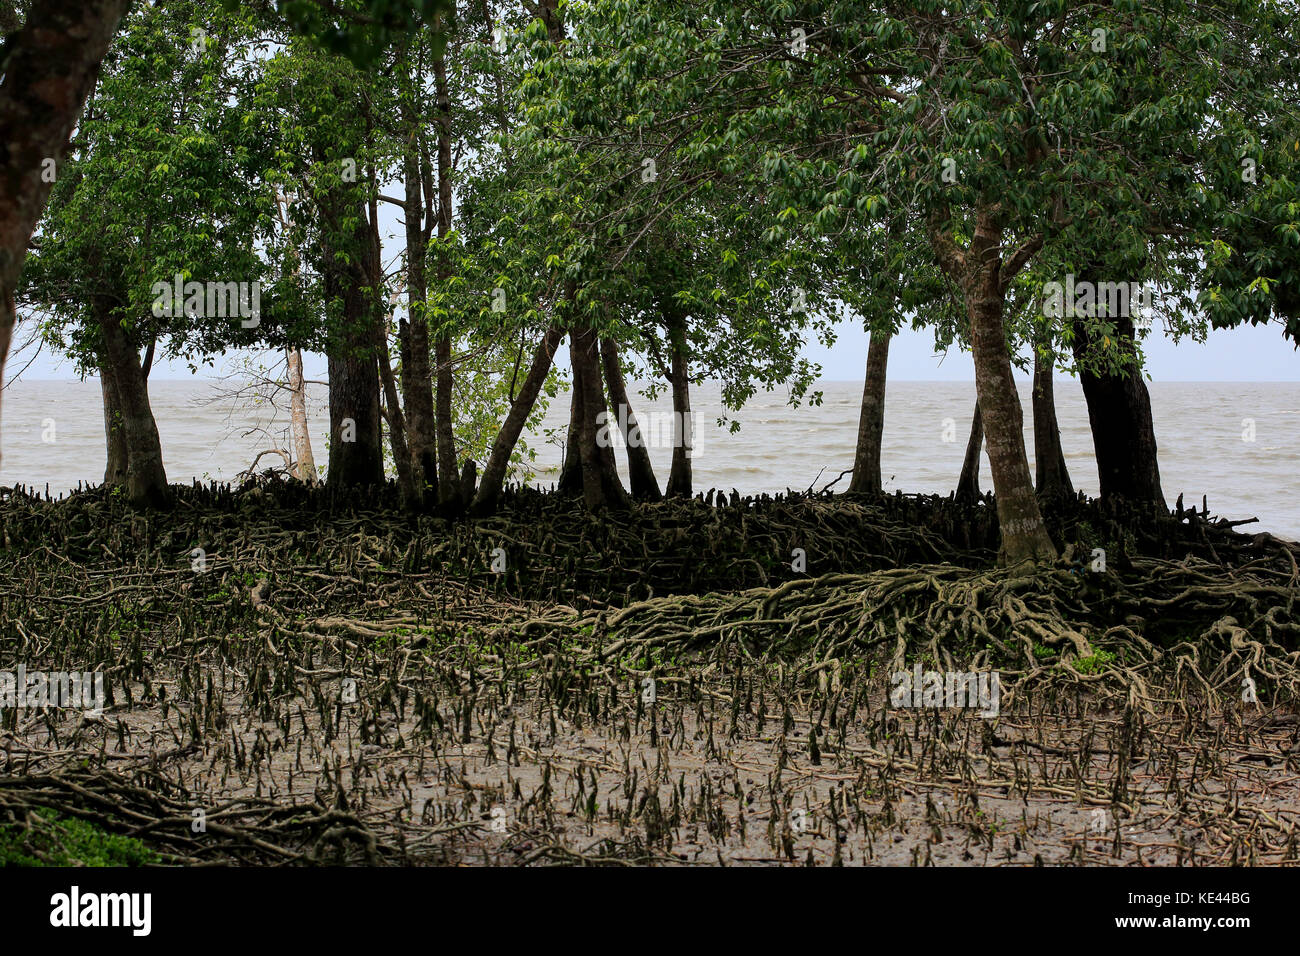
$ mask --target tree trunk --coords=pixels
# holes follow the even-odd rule
[[[0,402],[3,398],[4,369],[11,346],[13,331],[16,324],[16,310],[13,291],[12,287],[0,288]]]
[[[668,497],[689,499],[693,493],[693,423],[690,396],[690,383],[685,331],[685,315],[674,303],[665,309],[670,340],[671,356],[670,382],[674,415],[674,440],[670,473],[666,491]]]
[[[578,440],[583,486],[583,501],[589,511],[616,510],[626,507],[629,501],[618,477],[612,442],[597,440],[602,423],[608,428],[608,412],[602,385],[596,333],[588,327],[571,334],[571,353],[575,382],[582,396],[582,410],[579,426]]]
[[[126,485],[128,464],[127,448],[123,427],[122,407],[113,378],[112,368],[106,359],[101,357],[100,366],[100,375],[106,442],[106,465],[104,479],[105,486],[111,488],[122,488]]]
[[[426,264],[428,243],[436,217],[432,215],[432,196],[424,195],[419,143],[421,128],[416,111],[403,99],[403,118],[409,138],[404,150],[406,267],[408,315],[399,325],[402,395],[405,408],[408,453],[411,457],[413,478],[422,496],[432,497],[437,486],[437,445],[428,323],[424,308],[427,293]]]
[[[474,502],[474,510],[478,513],[490,512],[498,500],[508,470],[510,458],[552,366],[554,354],[563,336],[562,330],[557,326],[550,326],[534,353],[532,364],[519,392],[512,400],[510,410],[494,441]]]
[[[454,438],[453,400],[454,378],[451,362],[452,352],[450,338],[441,335],[436,341],[436,377],[437,383],[436,406],[436,432],[438,452],[439,502],[444,511],[457,512],[464,506],[461,498]]]
[[[353,489],[380,486],[384,479],[378,367],[375,352],[376,323],[374,292],[367,288],[375,271],[371,261],[374,252],[363,207],[347,250],[353,258],[341,262],[326,242],[324,280],[327,301],[342,300],[342,313],[337,327],[332,328],[327,347],[328,362],[331,441],[327,479],[333,494],[341,494]]]
[[[1035,347],[1035,354],[1032,395],[1036,467],[1036,492],[1042,500],[1057,500],[1072,497],[1074,492],[1063,454],[1054,401],[1053,374],[1054,362],[1050,352],[1045,357],[1042,349]]]
[[[454,440],[452,345],[449,334],[442,333],[436,339],[436,433],[439,481],[439,503],[445,512],[458,513],[463,507]],[[438,118],[437,152],[438,194],[437,226],[439,239],[445,241],[451,232],[453,208],[451,138],[451,110],[447,79],[445,54],[434,59],[435,88]],[[450,279],[447,251],[440,247],[438,277],[443,283]]]
[[[378,394],[379,388],[376,362],[371,351],[371,335],[358,342],[360,336],[343,335],[330,347],[328,361],[331,442],[327,479],[330,488],[342,494],[350,489],[375,487],[383,483],[383,465]]]
[[[290,396],[290,432],[294,463],[293,474],[299,480],[313,486],[319,484],[319,478],[312,448],[306,410],[306,394],[301,350],[295,347],[286,347],[286,363]],[[286,235],[290,232],[286,209],[287,201],[283,193],[277,189],[276,196],[277,211],[282,230]],[[301,260],[297,249],[291,247],[288,252],[292,275],[296,281],[301,275]]]
[[[430,352],[427,322],[423,314],[424,291],[422,280],[420,293],[408,290],[408,309],[411,317],[403,320],[399,329],[402,369],[401,376],[407,438],[407,451],[411,461],[412,479],[422,498],[435,493],[437,486],[437,446]]]
[[[409,453],[406,441],[407,426],[399,399],[396,380],[392,371],[387,339],[387,330],[384,323],[377,326],[376,350],[391,448],[393,453],[401,499],[405,508],[418,511],[422,501],[422,495],[414,474],[414,464]]]
[[[599,451],[595,446],[595,405],[588,414],[586,395],[589,388],[583,371],[589,367],[598,376],[600,366],[595,360],[595,337],[589,333],[588,349],[579,349],[579,335],[570,333],[571,366],[573,371],[572,393],[570,399],[570,420],[567,428],[565,452],[556,492],[565,496],[575,496],[580,493],[588,500],[602,497],[597,483],[588,479],[588,472]],[[558,0],[541,0],[536,9],[543,22],[550,42],[559,46],[565,39],[565,31]],[[566,284],[566,298],[572,304],[576,299],[576,284],[571,281]],[[594,390],[603,408],[604,402],[603,393],[597,384]]]
[[[972,264],[964,288],[969,318],[978,399],[983,420],[1001,531],[1000,562],[1010,566],[1025,561],[1054,561],[1058,553],[1047,532],[1034,490],[1023,439],[1023,413],[1014,381],[1003,318],[1004,296],[1000,257],[1003,230],[988,212],[980,211],[967,261]]]
[[[437,486],[437,446],[429,336],[427,322],[423,314],[424,290],[422,274],[419,293],[408,289],[408,309],[410,317],[402,321],[399,331],[401,351],[401,383],[404,403],[408,453],[412,463],[412,477],[422,497],[435,493]],[[408,271],[408,283],[412,275]]]
[[[956,497],[958,501],[972,502],[980,497],[979,480],[980,460],[984,436],[982,414],[977,400],[974,407],[972,423],[960,476],[956,491]]]
[[[1084,320],[1075,320],[1072,347],[1087,405],[1095,452],[1102,501],[1123,499],[1163,511],[1168,510],[1161,484],[1149,393],[1136,362],[1119,374],[1099,373],[1091,369],[1088,354],[1092,344]],[[1131,318],[1115,318],[1119,348],[1136,357]]]
[[[46,171],[52,167],[57,177],[67,151],[71,136],[120,21],[129,6],[129,0],[42,0],[32,5],[22,29],[8,37],[0,91],[0,253],[0,386],[16,320],[13,296],[31,238],[54,184]]]
[[[126,452],[127,464],[125,486],[127,500],[136,507],[163,507],[168,503],[169,493],[157,427],[149,402],[146,381],[135,346],[129,339],[116,314],[110,309],[99,317],[104,346],[104,360],[110,369],[111,380],[121,417],[121,426]]]
[[[601,356],[606,383],[610,399],[614,406],[614,416],[625,442],[632,497],[642,501],[660,501],[662,497],[653,469],[646,443],[631,406],[616,344],[612,339],[605,338],[600,341]]]
[[[299,349],[290,348],[286,350],[290,396],[290,431],[295,464],[295,475],[299,480],[311,485],[318,485],[318,477],[311,442],[306,410],[306,399],[302,355]]]
[[[870,336],[853,474],[849,491],[877,495],[882,492],[881,461],[888,354],[891,333],[873,331]]]
[[[413,511],[420,509],[422,502],[420,486],[414,477],[413,464],[407,448],[407,428],[398,392],[397,382],[392,370],[388,339],[390,328],[390,309],[396,306],[396,296],[389,303],[383,300],[384,277],[382,266],[382,242],[379,230],[378,197],[373,193],[369,200],[369,232],[372,251],[369,285],[374,311],[375,354],[383,398],[383,417],[386,421],[402,506]],[[369,171],[371,180],[376,177],[372,167]]]
[[[582,491],[581,439],[580,432],[582,417],[582,392],[579,387],[577,371],[575,369],[570,398],[570,419],[566,433],[565,453],[556,492],[564,496],[573,497],[581,495]]]

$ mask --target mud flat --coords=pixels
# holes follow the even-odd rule
[[[1300,813],[1300,610],[1296,544],[1237,532],[1202,511],[1161,519],[1072,501],[1049,515],[1067,557],[1037,571],[995,569],[996,523],[986,502],[966,507],[944,498],[806,496],[651,505],[618,517],[590,518],[574,502],[534,492],[510,494],[496,516],[462,521],[400,514],[382,495],[362,506],[285,485],[242,491],[182,488],[168,513],[137,513],[99,490],[56,503],[10,492],[0,504],[0,670],[102,671],[107,698],[101,715],[72,708],[6,709],[0,716],[0,850],[55,862],[70,821],[135,847],[133,862],[301,864],[828,864],[976,865],[1295,864]],[[997,674],[995,708],[897,694],[899,673]]]

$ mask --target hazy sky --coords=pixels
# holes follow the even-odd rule
[[[1145,342],[1149,373],[1155,381],[1300,381],[1300,355],[1282,335],[1278,325],[1211,332],[1205,344],[1185,339],[1177,345],[1162,332],[1153,333]],[[889,378],[896,381],[973,381],[973,368],[969,354],[954,349],[945,356],[934,354],[932,333],[905,330],[892,341],[889,359]],[[832,348],[811,344],[804,354],[822,365],[824,380],[859,380],[863,378],[867,336],[860,326],[845,324],[838,327],[839,336]],[[46,351],[39,355],[23,375],[29,379],[71,379],[77,377],[72,363]],[[184,362],[164,362],[154,369],[152,379],[184,379],[192,376]],[[306,363],[308,378],[324,378],[324,358],[312,355]],[[30,349],[11,359],[7,373],[17,372],[31,359]],[[216,377],[232,363],[218,360],[217,369],[201,369],[202,377]],[[557,357],[567,363],[567,354]]]

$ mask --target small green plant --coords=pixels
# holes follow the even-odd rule
[[[1103,650],[1097,650],[1091,656],[1073,659],[1070,663],[1079,673],[1089,675],[1104,670],[1106,666],[1115,661],[1117,656],[1113,653]]]
[[[160,862],[157,854],[138,840],[108,832],[92,823],[77,818],[60,816],[52,810],[41,808],[32,814],[27,825],[12,823],[0,825],[0,866],[85,866],[98,867],[121,866],[141,866]]]

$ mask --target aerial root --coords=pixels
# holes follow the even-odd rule
[[[532,644],[544,653],[553,653],[556,639],[583,635],[568,654],[634,671],[733,654],[752,661],[784,664],[813,677],[834,664],[875,663],[898,669],[911,658],[955,669],[973,662],[1000,670],[1005,701],[1048,684],[1117,695],[1130,705],[1146,709],[1175,687],[1214,710],[1228,698],[1249,701],[1251,688],[1278,701],[1295,699],[1300,688],[1300,612],[1287,563],[1256,564],[1229,577],[1202,561],[1135,560],[1133,572],[1090,574],[1059,566],[1037,571],[976,570],[941,564],[850,575],[834,574],[732,593],[652,599],[615,610],[529,621],[530,630],[545,633]]]
[[[35,838],[42,827],[49,831],[52,811],[56,819],[80,819],[109,832],[146,841],[164,864],[189,865],[236,862],[261,865],[319,864],[325,862],[399,862],[400,850],[381,842],[358,815],[309,803],[290,805],[255,799],[236,800],[203,808],[199,796],[165,792],[157,780],[146,779],[147,773],[134,779],[105,769],[79,769],[50,774],[0,777],[0,825],[18,826]],[[38,840],[30,840],[26,853],[40,859],[44,854]]]

